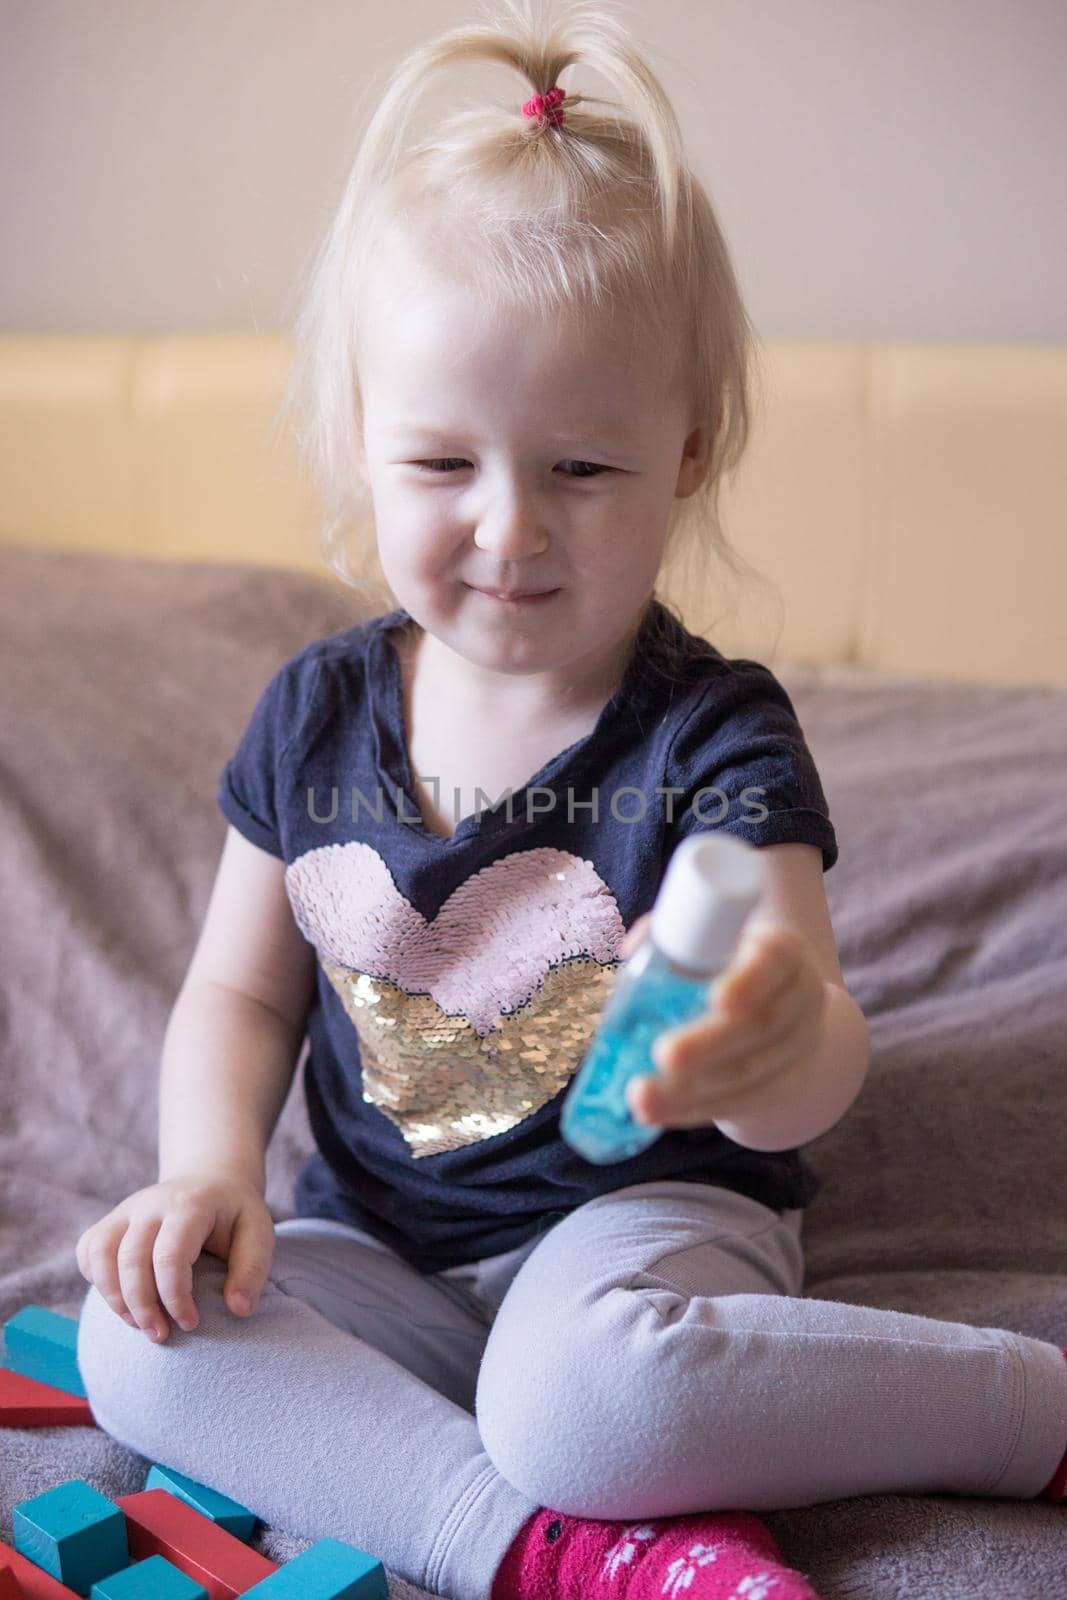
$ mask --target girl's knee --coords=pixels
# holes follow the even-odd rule
[[[502,1477],[534,1503],[574,1516],[613,1520],[646,1514],[639,1504],[643,1481],[642,1464],[633,1459],[633,1447],[642,1430],[631,1422],[629,1433],[618,1431],[617,1421],[602,1427],[603,1418],[592,1407],[558,1406],[550,1395],[545,1406],[540,1406],[526,1384],[506,1393],[479,1386],[476,1403],[476,1419],[484,1450]]]
[[[488,1338],[478,1376],[474,1411],[484,1449],[501,1474],[530,1499],[572,1515],[611,1519],[649,1515],[657,1465],[674,1458],[679,1446],[671,1428],[679,1410],[679,1397],[693,1388],[693,1346],[678,1325],[685,1298],[615,1288],[575,1316],[497,1320]],[[716,1389],[725,1381],[727,1342],[710,1334],[700,1344],[699,1384],[710,1410],[716,1407]]]
[[[197,1389],[203,1385],[203,1372],[197,1368],[197,1342],[202,1332],[230,1315],[221,1298],[225,1272],[223,1263],[203,1258],[194,1266],[193,1291],[200,1317],[198,1329],[185,1335],[172,1323],[167,1339],[157,1344],[138,1328],[132,1328],[113,1311],[95,1287],[89,1288],[80,1313],[77,1347],[78,1365],[91,1409],[101,1428],[127,1447],[154,1458],[165,1452],[168,1435],[173,1436]]]
[[[103,1430],[136,1451],[142,1448],[141,1431],[138,1425],[147,1413],[150,1404],[149,1391],[153,1385],[152,1358],[158,1353],[145,1334],[128,1326],[108,1305],[95,1286],[90,1286],[80,1314],[77,1347],[78,1366],[93,1415]]]
[[[614,1362],[615,1378],[614,1393],[591,1368],[578,1331],[562,1346],[547,1337],[523,1339],[522,1347],[495,1337],[492,1329],[479,1370],[474,1411],[484,1449],[501,1475],[537,1503],[577,1516],[630,1515],[600,1510],[603,1494],[613,1496],[620,1442],[618,1407],[625,1406],[626,1379],[618,1361]]]

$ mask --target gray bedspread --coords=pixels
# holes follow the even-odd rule
[[[825,880],[847,984],[872,1024],[873,1068],[860,1098],[836,1128],[806,1148],[825,1185],[806,1216],[807,1295],[1008,1328],[1067,1345],[1067,690],[940,684],[785,664],[774,668],[792,695],[824,782],[842,853]],[[272,670],[302,644],[359,620],[359,604],[333,580],[250,566],[158,562],[10,546],[0,550],[0,889],[4,911],[0,1007],[0,1320],[32,1301],[76,1316],[85,1289],[72,1252],[77,1233],[155,1172],[156,1071],[168,1013],[193,949],[226,828],[214,802],[215,782]],[[765,1514],[788,1560],[808,1574],[825,1600],[1015,1600],[1067,1595],[1067,1506],[901,1493],[838,1501]],[[0,1537],[11,1541],[11,1505],[74,1475],[113,1495],[142,1487],[146,1463],[92,1429],[0,1430]],[[270,1151],[268,1199],[277,1217],[288,1214],[292,1176],[310,1141],[295,1086]],[[284,1529],[259,1533],[257,1546],[281,1560],[304,1546]],[[423,1593],[394,1576],[394,1595]]]

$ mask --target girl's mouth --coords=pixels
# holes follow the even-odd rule
[[[520,592],[509,594],[504,592],[477,588],[473,586],[468,586],[478,593],[504,606],[514,607],[531,605],[546,601],[560,591],[555,589],[536,592]]]

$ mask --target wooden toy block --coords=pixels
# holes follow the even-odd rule
[[[0,1427],[31,1427],[85,1425],[94,1426],[95,1422],[87,1400],[0,1366]]]
[[[3,1364],[8,1369],[83,1398],[87,1396],[78,1370],[76,1354],[78,1324],[76,1320],[35,1305],[29,1305],[19,1310],[4,1326],[5,1359]]]
[[[81,1596],[88,1596],[93,1583],[130,1563],[123,1513],[117,1505],[81,1479],[73,1479],[15,1506],[13,1513],[14,1541],[18,1552]]]
[[[277,1569],[275,1573],[245,1592],[244,1600],[387,1600],[388,1582],[382,1562],[355,1547],[331,1538],[323,1538]]]
[[[0,1567],[0,1600],[22,1600],[22,1590],[11,1568],[5,1565]]]
[[[6,1572],[12,1574],[19,1586],[18,1593],[20,1600],[77,1600],[75,1592],[59,1582],[10,1547],[0,1544],[0,1573]]]
[[[235,1536],[245,1541],[252,1537],[257,1519],[254,1514],[234,1500],[170,1468],[155,1463],[150,1469],[144,1485],[145,1489],[161,1488],[175,1495],[201,1514]]]
[[[90,1594],[90,1600],[207,1600],[206,1589],[162,1556],[154,1555],[94,1584]]]
[[[210,1600],[232,1600],[277,1570],[276,1565],[166,1490],[155,1488],[117,1498],[117,1504],[125,1514],[131,1555],[137,1560],[159,1553],[204,1587]]]

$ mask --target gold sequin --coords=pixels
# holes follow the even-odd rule
[[[498,1014],[495,1025],[481,1037],[464,1016],[449,1016],[429,994],[410,994],[395,984],[319,958],[359,1035],[365,1100],[379,1108],[399,1128],[414,1158],[460,1148],[513,1128],[556,1095],[577,1071],[614,983],[618,964],[603,965],[590,957],[575,957],[549,969],[530,999],[513,1014]]]

